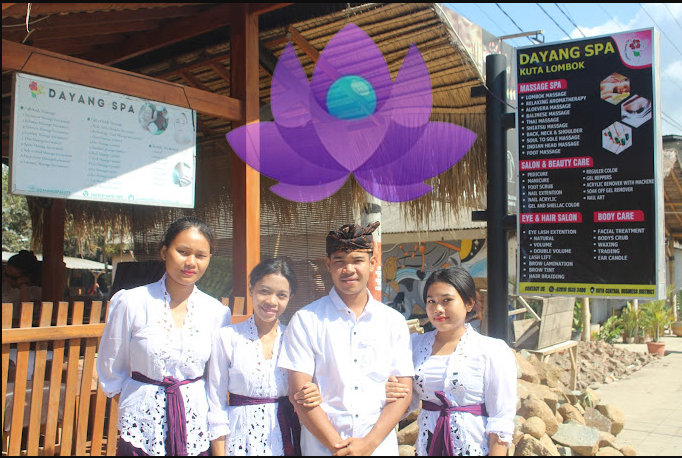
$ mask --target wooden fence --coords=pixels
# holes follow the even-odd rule
[[[2,396],[3,456],[58,456],[85,455],[96,456],[116,454],[118,404],[117,397],[108,399],[99,385],[95,366],[98,347],[107,313],[100,300],[91,303],[77,302],[59,302],[55,310],[51,301],[38,304],[27,302],[16,306],[11,303],[2,303]],[[221,298],[223,305],[232,307],[234,324],[246,320],[244,297]]]
[[[51,301],[38,304],[27,302],[15,307],[10,303],[2,303],[2,397],[3,455],[20,456],[115,455],[117,434],[116,422],[118,407],[116,399],[108,399],[98,384],[95,366],[98,344],[104,328],[102,302],[94,301],[89,306],[89,312],[84,321],[85,302],[59,302],[55,310]]]

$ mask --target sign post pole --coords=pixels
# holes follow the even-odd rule
[[[486,63],[486,82],[488,90],[486,104],[487,173],[488,182],[487,191],[487,235],[488,241],[487,252],[489,321],[488,326],[488,335],[508,341],[508,239],[504,224],[508,211],[507,194],[507,142],[504,121],[506,110],[506,97],[507,87],[506,56],[499,54],[487,56]]]

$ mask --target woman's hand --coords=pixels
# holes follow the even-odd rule
[[[508,445],[504,442],[500,440],[498,435],[494,433],[489,434],[489,456],[506,456],[508,451]]]
[[[389,403],[395,402],[397,400],[406,397],[410,393],[411,387],[404,384],[399,383],[397,377],[391,375],[386,383],[386,402]]]
[[[336,451],[332,456],[369,456],[374,452],[377,447],[377,445],[371,442],[367,437],[363,438],[358,438],[350,437],[335,445]]]
[[[316,407],[320,405],[322,401],[321,397],[320,392],[317,385],[311,382],[308,382],[303,385],[302,389],[295,393],[294,398],[298,404],[302,405],[305,407],[312,408]]]

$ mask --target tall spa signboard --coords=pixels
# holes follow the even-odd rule
[[[658,92],[658,38],[653,28],[599,37],[517,49],[518,94],[517,129],[519,152],[519,206],[518,229],[519,242],[518,273],[520,294],[652,299],[661,297],[665,292],[663,186],[661,161],[662,139],[659,130],[660,96]]]

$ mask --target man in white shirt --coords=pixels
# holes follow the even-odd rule
[[[314,408],[296,407],[303,426],[301,433],[301,448],[303,455],[399,455],[395,427],[410,404],[411,394],[388,405],[385,398],[385,384],[389,376],[396,375],[401,383],[411,386],[414,370],[411,358],[409,332],[405,319],[400,313],[372,298],[367,286],[369,275],[377,265],[372,249],[372,232],[379,226],[377,222],[364,227],[350,224],[328,234],[326,264],[335,284],[329,295],[310,304],[296,313],[287,327],[278,366],[289,370],[289,392],[292,399],[305,383],[312,381],[317,384],[321,392],[322,404]]]

